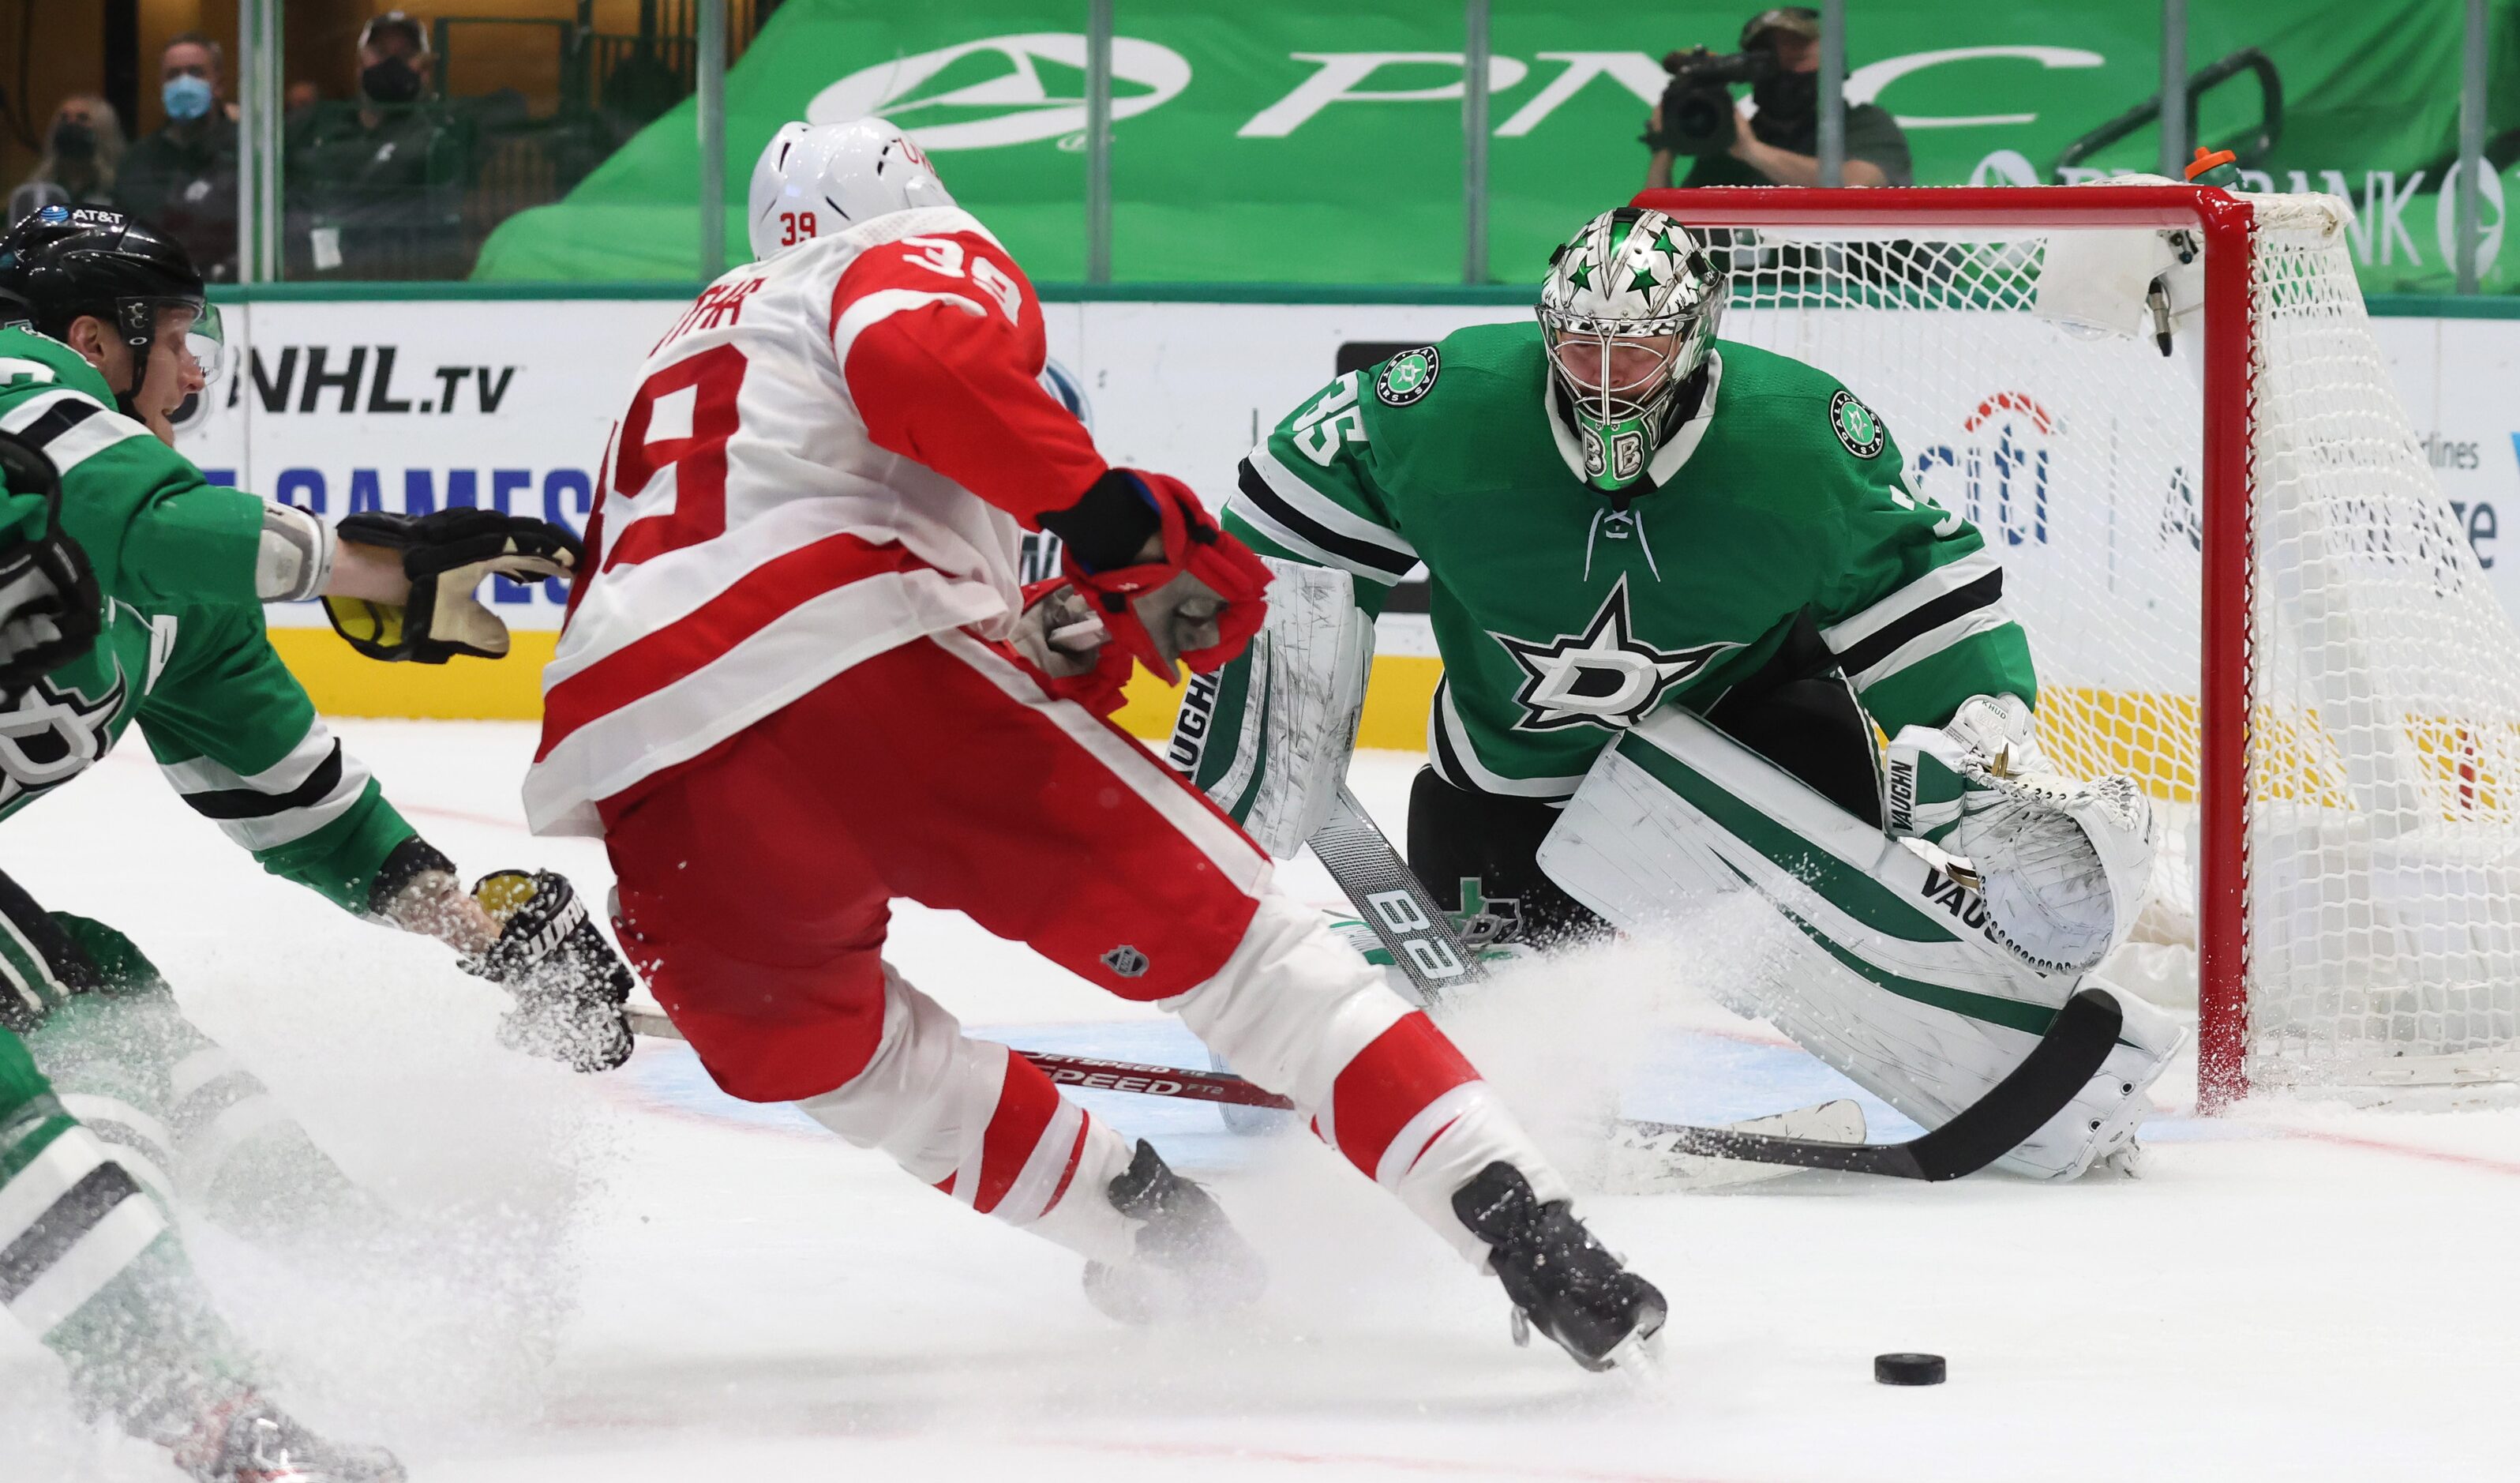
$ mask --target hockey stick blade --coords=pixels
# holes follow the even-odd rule
[[[1986,1167],[2027,1140],[2073,1100],[2096,1073],[2114,1046],[2124,1018],[2117,1001],[2104,990],[2089,987],[2072,996],[2031,1053],[1990,1092],[1942,1126],[1902,1144],[1841,1144],[1676,1125],[1642,1124],[1650,1130],[1678,1134],[1672,1151],[1930,1182],[1954,1180]]]

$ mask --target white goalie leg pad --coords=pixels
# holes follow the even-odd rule
[[[1787,923],[1759,960],[1753,982],[1725,996],[1921,1125],[1936,1128],[1978,1100],[2020,1063],[2083,976],[2032,970],[1991,938],[1985,901],[1905,843],[1891,839],[1689,713],[1666,708],[1603,751],[1539,851],[1540,866],[1569,893],[1624,930],[1674,923],[1728,892],[1756,891]],[[2078,1099],[1999,1165],[2039,1178],[2071,1178],[2129,1141],[2151,1107],[2144,1093],[2184,1040],[2185,1028],[2161,1011],[2124,997],[2121,1043]]]
[[[1352,755],[1373,646],[1373,625],[1353,601],[1353,578],[1344,572],[1264,557],[1272,571],[1266,620],[1250,647],[1244,666],[1239,722],[1233,729],[1235,755],[1205,790],[1222,806],[1241,819],[1245,831],[1275,858],[1291,859],[1326,821]],[[1167,755],[1174,768],[1200,778],[1203,747],[1224,728],[1214,710],[1228,687],[1224,671],[1192,679]]]
[[[992,1120],[998,1115],[1010,1056],[1005,1046],[967,1037],[955,1016],[885,965],[884,1025],[878,1051],[859,1074],[832,1092],[796,1102],[798,1108],[856,1146],[881,1149],[917,1179],[973,1204]],[[984,1211],[1093,1259],[1121,1263],[1133,1258],[1135,1226],[1101,1193],[1130,1164],[1131,1148],[1118,1135],[1064,1097],[1013,1181]]]
[[[1160,1002],[1249,1081],[1288,1098],[1327,1143],[1355,1158],[1354,1139],[1343,1145],[1334,1114],[1340,1075],[1374,1042],[1414,1011],[1316,910],[1272,887],[1263,893],[1245,937],[1215,976],[1186,994]],[[1451,1195],[1493,1160],[1505,1160],[1523,1172],[1542,1201],[1572,1197],[1569,1186],[1485,1081],[1472,1081],[1451,1089],[1418,1111],[1372,1160],[1371,1174],[1466,1259],[1483,1265],[1489,1248],[1463,1227],[1450,1205]]]

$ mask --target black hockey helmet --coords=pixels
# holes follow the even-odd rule
[[[206,376],[215,379],[221,363],[223,344],[216,309],[206,301],[203,281],[181,245],[146,224],[117,211],[96,207],[47,205],[16,224],[0,241],[0,327],[26,327],[55,338],[66,338],[71,322],[85,314],[112,326],[134,354],[134,384],[121,397],[127,404],[145,378],[160,309],[187,306],[197,314],[189,338]]]

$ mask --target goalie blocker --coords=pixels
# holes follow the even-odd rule
[[[2023,1060],[2090,970],[2034,966],[2003,941],[1985,898],[1934,846],[1898,839],[1857,819],[1689,712],[1666,707],[1602,751],[1538,852],[1541,869],[1577,899],[1624,930],[1671,921],[1676,909],[1739,890],[1757,890],[1794,929],[1761,960],[1754,984],[1727,995],[1728,1008],[1767,1019],[1796,1043],[1921,1125],[1938,1128],[1983,1096]],[[2116,1046],[2082,1094],[1997,1166],[2035,1178],[2069,1179],[2130,1145],[2152,1107],[2145,1093],[2185,1038],[2183,1025],[2157,1009],[2121,994],[2125,1021]]]

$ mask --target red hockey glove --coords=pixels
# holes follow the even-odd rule
[[[1052,695],[1078,702],[1099,716],[1109,717],[1124,704],[1123,689],[1134,665],[1131,656],[1109,641],[1108,631],[1082,594],[1067,578],[1055,578],[1023,587],[1024,608],[1007,645]]]
[[[1140,484],[1156,514],[1160,528],[1138,562],[1095,572],[1080,568],[1071,555],[1062,559],[1069,576],[1090,599],[1111,634],[1111,647],[1144,662],[1167,681],[1178,679],[1176,659],[1204,674],[1237,657],[1263,623],[1269,570],[1248,548],[1219,527],[1187,485],[1169,475],[1125,470]]]

